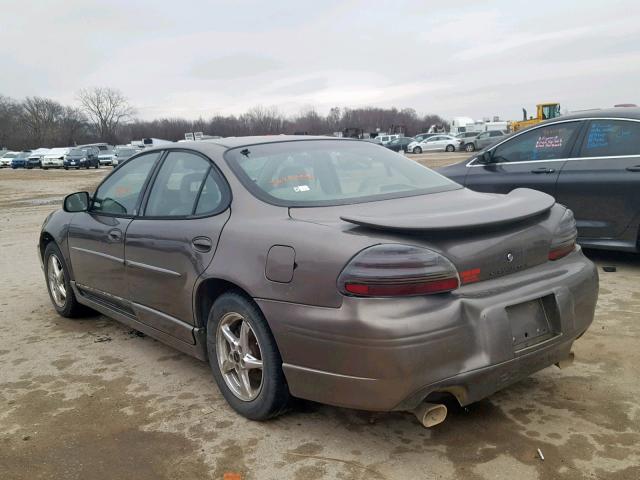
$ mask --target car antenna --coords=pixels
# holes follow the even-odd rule
[[[242,150],[241,149],[240,153],[245,156],[248,157],[250,153],[250,150],[246,148]]]

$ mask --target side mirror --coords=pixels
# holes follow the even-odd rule
[[[88,192],[84,191],[82,192],[77,192],[66,196],[63,202],[63,210],[67,212],[73,213],[78,212],[84,212],[88,210],[90,201],[90,196]]]

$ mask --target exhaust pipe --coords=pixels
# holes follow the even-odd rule
[[[437,425],[443,422],[447,415],[447,407],[443,404],[425,403],[420,404],[413,412],[418,420],[426,429]]]
[[[561,360],[555,364],[558,368],[563,369],[568,367],[573,364],[575,355],[571,350],[566,358]]]

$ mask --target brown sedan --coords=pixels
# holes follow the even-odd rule
[[[89,307],[210,363],[220,390],[234,410],[251,419],[266,419],[285,411],[291,396],[358,409],[415,411],[425,426],[443,421],[447,409],[436,400],[449,393],[466,406],[542,368],[571,359],[571,345],[592,323],[598,288],[597,270],[575,244],[576,230],[572,213],[542,192],[518,188],[507,195],[476,193],[386,148],[358,140],[279,136],[235,138],[167,145],[137,154],[107,176],[92,196],[84,191],[66,197],[63,210],[52,213],[43,224],[38,248],[54,308],[69,318]]]

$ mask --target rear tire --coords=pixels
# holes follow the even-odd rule
[[[469,143],[465,145],[465,151],[467,152],[471,152],[475,151],[475,145],[473,143]]]
[[[252,301],[240,293],[232,291],[221,295],[214,303],[209,314],[207,326],[207,348],[210,366],[215,380],[222,394],[231,407],[238,413],[252,420],[266,420],[282,414],[288,407],[290,396],[282,368],[282,361],[274,338],[261,311]],[[257,367],[258,361],[262,367]]]
[[[420,147],[414,147],[413,152],[415,154],[421,154],[422,152],[422,148]]]
[[[51,242],[46,246],[43,259],[45,272],[45,277],[50,298],[55,309],[59,315],[69,318],[77,317],[88,312],[88,308],[78,303],[70,283],[69,271],[67,267],[62,254],[58,247],[55,243]]]
[[[455,146],[451,145],[447,145],[445,149],[446,152],[454,152],[455,150]]]

